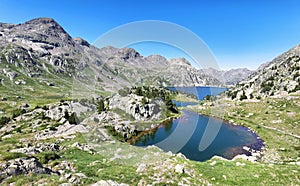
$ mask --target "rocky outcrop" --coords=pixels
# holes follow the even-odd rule
[[[32,147],[29,143],[27,146],[29,147],[27,147],[16,149],[11,150],[11,152],[15,152],[22,153],[29,155],[32,155],[47,151],[58,151],[60,150],[60,146],[58,144],[54,143],[51,144],[47,143],[38,143],[37,145],[33,146]]]
[[[74,138],[76,133],[87,133],[88,131],[88,130],[85,126],[80,124],[76,125],[68,124],[70,123],[65,123],[65,124],[58,126],[56,130],[55,131],[47,129],[36,133],[35,135],[35,139],[38,140],[40,140],[52,138],[61,138],[59,137],[68,138]]]
[[[161,107],[164,103],[162,101],[156,100],[152,103],[142,103],[143,98],[144,99],[148,99],[142,96],[138,96],[134,94],[130,94],[129,96],[123,97],[119,95],[115,95],[110,99],[109,108],[113,110],[114,109],[118,109],[122,110],[133,117],[136,120],[143,120],[141,121],[150,120],[157,120],[161,118],[162,116]]]
[[[12,160],[0,165],[1,172],[0,175],[0,179],[5,179],[11,176],[15,176],[17,175],[33,173],[36,174],[50,174],[54,172],[51,169],[43,167],[41,163],[39,162],[37,158],[31,157],[27,158],[19,158]]]

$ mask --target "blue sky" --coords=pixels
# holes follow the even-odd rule
[[[254,1],[216,1],[210,0],[186,1],[172,1],[168,0],[162,1],[157,0],[145,1],[125,1],[105,0],[97,1],[87,0],[61,1],[53,0],[49,1],[27,0],[28,1],[0,0],[0,22],[19,23],[38,17],[51,17],[64,27],[67,32],[73,37],[81,37],[92,43],[100,36],[106,32],[120,25],[134,21],[149,20],[159,20],[173,22],[189,29],[195,33],[207,44],[214,54],[221,68],[226,69],[241,67],[247,67],[251,69],[256,69],[259,65],[272,59],[295,45],[300,43],[300,1],[295,0],[277,1],[268,0],[262,1],[252,0]],[[179,57],[184,54],[171,47],[166,47],[151,43],[153,44],[138,45],[134,46],[142,55],[157,54],[161,54],[169,58],[174,57]]]

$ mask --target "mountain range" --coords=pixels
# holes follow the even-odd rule
[[[32,185],[36,184],[51,185],[191,185],[257,185],[258,182],[264,185],[289,185],[299,182],[299,158],[300,58],[300,45],[296,46],[273,60],[260,66],[255,72],[245,69],[234,69],[226,71],[220,71],[213,69],[196,69],[184,58],[170,59],[157,55],[143,56],[131,48],[116,48],[109,46],[98,48],[81,38],[73,38],[52,18],[38,18],[19,24],[0,23],[0,172],[0,185]],[[211,97],[194,105],[189,105],[186,109],[208,116],[217,116],[226,121],[231,129],[235,128],[230,124],[237,124],[241,132],[250,132],[255,137],[262,140],[265,145],[259,152],[249,140],[249,145],[241,147],[245,154],[239,155],[230,161],[220,157],[214,157],[210,160],[203,162],[190,161],[181,153],[175,155],[170,152],[165,152],[152,145],[146,148],[142,148],[120,142],[128,139],[133,140],[140,135],[150,139],[157,134],[156,130],[162,129],[171,134],[169,139],[179,134],[191,133],[189,125],[194,119],[181,114],[171,100],[198,102],[185,94],[176,94],[162,87],[141,85],[180,86],[210,85],[231,87],[225,94],[231,99]],[[174,131],[171,121],[178,121],[182,120]],[[236,148],[228,148],[228,153],[235,153]],[[173,141],[171,145],[177,145],[177,141]],[[200,134],[197,129],[194,134]]]
[[[80,94],[90,94],[108,92],[114,92],[124,87],[141,84],[145,85],[152,84],[166,86],[195,86],[206,85],[221,86],[222,84],[219,80],[196,69],[184,58],[171,59],[169,60],[159,55],[152,55],[145,57],[141,55],[132,48],[116,48],[109,46],[102,48],[97,48],[81,38],[73,38],[54,20],[50,18],[37,18],[21,24],[16,24],[0,23],[0,64],[1,72],[0,77],[2,86],[7,87],[16,86],[18,87],[23,86],[29,89],[33,89],[39,86],[52,86],[60,89],[73,86],[73,92]]]
[[[252,71],[245,68],[234,69],[226,71],[220,71],[213,69],[203,69],[199,70],[195,68],[184,58],[171,59],[169,60],[162,56],[158,55],[152,55],[145,57],[140,54],[132,48],[115,48],[111,46],[107,46],[103,48],[98,48],[90,44],[82,38],[73,38],[54,20],[50,18],[37,18],[21,24],[16,24],[0,23],[0,69],[2,73],[0,75],[0,81],[2,86],[12,90],[30,90],[48,87],[58,90],[69,90],[72,88],[73,96],[80,95],[94,95],[100,93],[114,92],[122,88],[137,85],[148,85],[152,84],[166,86],[196,86],[207,85],[214,86],[237,85],[228,92],[229,96],[233,98],[251,98],[271,96],[285,93],[299,91],[299,45],[293,48],[276,58],[272,61],[264,64],[255,71]]]

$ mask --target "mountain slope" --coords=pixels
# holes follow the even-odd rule
[[[73,93],[93,95],[95,93],[103,93],[114,92],[122,87],[131,86],[135,84],[151,84],[179,86],[210,85],[222,85],[219,81],[211,77],[206,75],[193,67],[183,58],[168,60],[161,56],[155,55],[144,57],[133,49],[129,48],[123,48],[119,49],[108,46],[100,49],[93,46],[87,42],[80,38],[73,38],[54,20],[50,18],[37,18],[21,24],[12,24],[0,23],[0,66],[2,74],[0,75],[2,86],[8,88],[13,86],[13,90],[36,89],[44,88],[45,90],[55,89],[54,92],[65,89],[68,90],[73,86]]]
[[[279,56],[270,62],[265,64],[261,65],[261,67],[246,80],[241,82],[234,88],[227,92],[230,97],[234,99],[258,98],[272,96],[279,96],[283,94],[293,93],[300,90],[300,45],[298,45],[293,48]]]
[[[251,74],[254,72],[246,68],[239,68],[227,70],[218,70],[211,68],[207,69],[202,69],[201,71],[208,75],[210,75],[215,78],[219,80],[221,82],[227,85],[234,85],[241,81],[245,79]]]

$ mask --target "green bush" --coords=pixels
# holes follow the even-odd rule
[[[42,120],[49,120],[52,118],[47,117],[45,114],[45,112],[42,112],[40,113],[38,118]]]
[[[149,103],[147,99],[144,97],[143,97],[141,101],[141,103],[144,107],[144,105]]]
[[[124,97],[128,95],[129,93],[130,95],[130,89],[128,88],[123,88],[125,89],[120,89],[118,92],[120,96]]]
[[[214,101],[218,98],[217,97],[212,95],[208,95],[204,97],[204,100],[213,101]]]
[[[4,161],[5,160],[6,161],[18,158],[27,157],[27,155],[23,153],[15,152],[8,152],[2,155]]]
[[[106,110],[105,107],[104,100],[102,99],[98,101],[97,106],[97,110],[99,114],[104,111]]]
[[[10,121],[10,118],[6,117],[1,117],[0,120],[0,127],[4,126],[6,124]]]
[[[254,97],[252,93],[250,95],[250,99],[253,99]]]
[[[79,124],[79,120],[75,112],[73,112],[70,116],[68,120],[70,124],[76,124],[74,125]]]
[[[261,85],[262,88],[261,93],[264,93],[269,91],[272,90],[273,85],[274,87],[274,82],[272,81],[268,81],[270,82],[263,82]]]
[[[39,161],[43,164],[46,164],[50,161],[56,160],[60,158],[60,156],[54,152],[43,152],[39,154],[38,157]]]
[[[27,112],[26,111],[25,109],[16,109],[12,111],[12,118],[15,118]]]
[[[237,97],[237,93],[239,92],[235,91],[230,94],[232,100],[236,98]]]
[[[49,110],[49,107],[45,105],[41,108],[44,110]]]
[[[68,110],[65,110],[64,114],[64,118],[68,120],[70,116]]]
[[[294,75],[293,79],[296,80],[296,78],[300,76],[299,72],[296,72]]]
[[[248,99],[247,98],[247,97],[245,93],[245,91],[242,92],[244,93],[240,96],[240,100]]]

